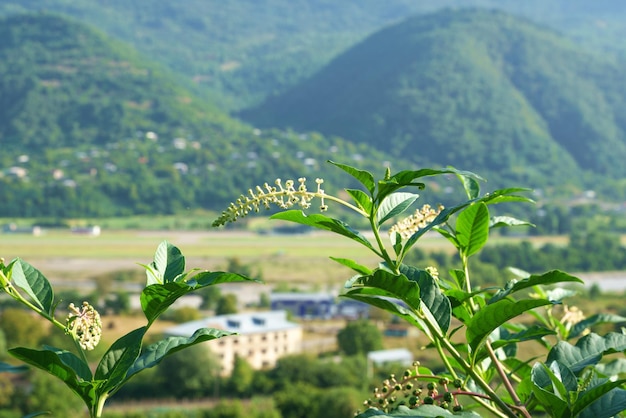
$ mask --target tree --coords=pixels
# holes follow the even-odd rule
[[[76,397],[67,386],[54,377],[41,371],[37,371],[31,374],[32,391],[29,394],[25,412],[42,411],[51,411],[53,416],[60,416],[73,417],[80,416],[86,409],[80,398]]]
[[[383,341],[381,332],[377,327],[366,320],[357,320],[359,321],[350,322],[338,333],[337,338],[340,351],[347,355],[365,354],[371,351],[378,350],[383,348]]]
[[[319,410],[319,405],[318,400],[320,389],[312,385],[304,383],[297,382],[293,384],[285,387],[281,390],[275,393],[273,398],[277,409],[281,412],[281,416],[292,418],[309,418],[318,416]]]
[[[318,360],[309,355],[301,354],[296,355],[291,355],[283,357],[278,360],[274,369],[270,370],[268,374],[276,389],[280,390],[295,383],[305,383],[314,386],[318,386],[318,379],[317,375],[319,370],[319,365]]]
[[[201,344],[188,348],[183,352],[179,352],[163,360],[157,372],[157,376],[162,389],[171,396],[200,397],[213,393],[213,389],[219,380],[219,371],[220,367],[216,357],[205,344]]]
[[[232,294],[228,294],[220,297],[218,301],[217,306],[215,312],[216,315],[223,315],[237,313],[238,309],[237,308],[237,299],[236,295]]]
[[[209,286],[200,292],[200,294],[202,297],[202,303],[201,307],[204,309],[214,309],[217,305],[222,296],[220,288],[217,286]]]
[[[363,393],[356,389],[349,387],[338,387],[325,390],[319,392],[317,403],[318,405],[318,418],[341,418],[353,416],[356,411],[363,408]],[[311,416],[316,416],[312,414]]]
[[[248,361],[244,358],[236,354],[234,361],[233,369],[230,378],[228,386],[231,392],[240,396],[247,396],[250,394],[250,390],[255,374],[254,370]]]
[[[11,348],[17,346],[27,346],[29,347],[38,346],[42,340],[49,332],[41,321],[33,314],[23,309],[17,308],[6,308],[0,316],[0,327],[4,331],[7,347]]]

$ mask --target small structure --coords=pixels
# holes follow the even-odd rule
[[[92,226],[84,227],[76,227],[71,229],[71,232],[75,234],[92,236],[96,237],[101,235],[101,230],[100,226],[96,225]]]
[[[221,362],[221,375],[228,375],[232,372],[235,357],[245,358],[253,368],[258,369],[269,368],[275,366],[277,360],[283,356],[300,352],[302,344],[302,329],[299,324],[287,320],[287,311],[268,311],[247,313],[224,315],[188,322],[169,328],[164,331],[165,336],[180,336],[189,337],[199,328],[213,328],[237,333],[237,335],[221,338],[205,345],[214,352]]]
[[[397,349],[392,349],[372,351],[367,354],[368,362],[374,365],[378,366],[382,366],[390,364],[400,364],[404,366],[410,366],[413,362],[413,355],[408,349],[402,348]]]
[[[37,226],[21,227],[14,223],[8,223],[3,226],[2,231],[8,234],[30,234],[35,236],[39,236],[43,233],[41,227]]]
[[[306,319],[330,319],[336,314],[335,297],[329,293],[270,293],[270,305],[272,310],[287,310],[291,312],[293,316]]]
[[[369,317],[370,305],[353,299],[342,298],[338,301],[336,316],[343,318],[352,320],[356,319],[367,318]]]

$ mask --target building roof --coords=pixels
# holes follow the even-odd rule
[[[172,327],[165,329],[164,332],[166,335],[179,336],[191,336],[197,329],[204,328],[213,328],[233,332],[240,334],[248,334],[263,333],[291,329],[300,327],[299,324],[287,320],[287,312],[282,310],[270,311],[221,315],[188,322]]]
[[[372,351],[367,354],[367,358],[374,363],[381,364],[395,362],[409,363],[413,361],[413,354],[408,349],[402,348],[397,349],[390,349],[384,350]]]
[[[278,292],[269,294],[271,302],[288,301],[297,301],[301,302],[306,301],[322,302],[329,301],[334,301],[335,296],[329,293],[308,293],[286,292],[284,293]]]

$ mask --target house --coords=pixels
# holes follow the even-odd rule
[[[335,301],[335,296],[329,293],[270,293],[270,305],[272,310],[289,310],[293,316],[301,318],[312,319],[328,319],[334,316],[336,312]]]
[[[301,352],[302,341],[302,329],[300,325],[287,319],[287,312],[283,310],[222,315],[184,323],[164,330],[165,336],[180,336],[189,337],[199,328],[213,328],[237,333],[237,335],[221,338],[215,341],[211,341],[205,345],[214,352],[221,362],[221,374],[227,376],[232,372],[234,361],[236,356],[246,359],[254,369],[261,369],[274,367],[278,359],[284,356]]]

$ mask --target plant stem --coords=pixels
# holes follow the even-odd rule
[[[491,387],[473,368],[458,352],[447,338],[437,335],[440,340],[448,351],[463,368],[466,372],[487,394],[496,405],[508,416],[512,418],[517,418],[517,415],[511,409],[507,403],[503,401]]]
[[[438,352],[440,357],[444,363],[446,367],[453,377],[455,379],[459,378],[458,377],[458,376],[452,365],[450,364],[449,360],[443,351],[443,349],[439,340],[440,339],[435,338],[434,337],[433,342]]]
[[[93,408],[90,412],[91,418],[98,418],[102,416],[104,405],[107,399],[107,394],[105,393],[106,394],[102,394],[102,396],[98,397],[97,402],[91,408],[95,407],[95,411]]]
[[[531,418],[531,416],[523,405],[511,383],[508,377],[504,371],[500,362],[497,357],[489,340],[485,341],[485,346],[490,357],[508,393],[520,412],[526,417]]]
[[[335,197],[331,195],[323,194],[323,195],[316,193],[315,192],[316,197],[321,198],[323,197],[326,200],[330,200],[340,204],[347,207],[363,216],[369,219],[369,215],[365,212],[357,207],[339,198]]]
[[[393,263],[387,252],[385,247],[380,236],[379,228],[375,224],[375,219],[374,221],[375,216],[368,216],[370,223],[371,228],[373,232],[378,246],[380,250],[380,253],[373,251],[380,256],[386,261],[390,268],[393,268],[395,273],[399,273],[397,263]]]

